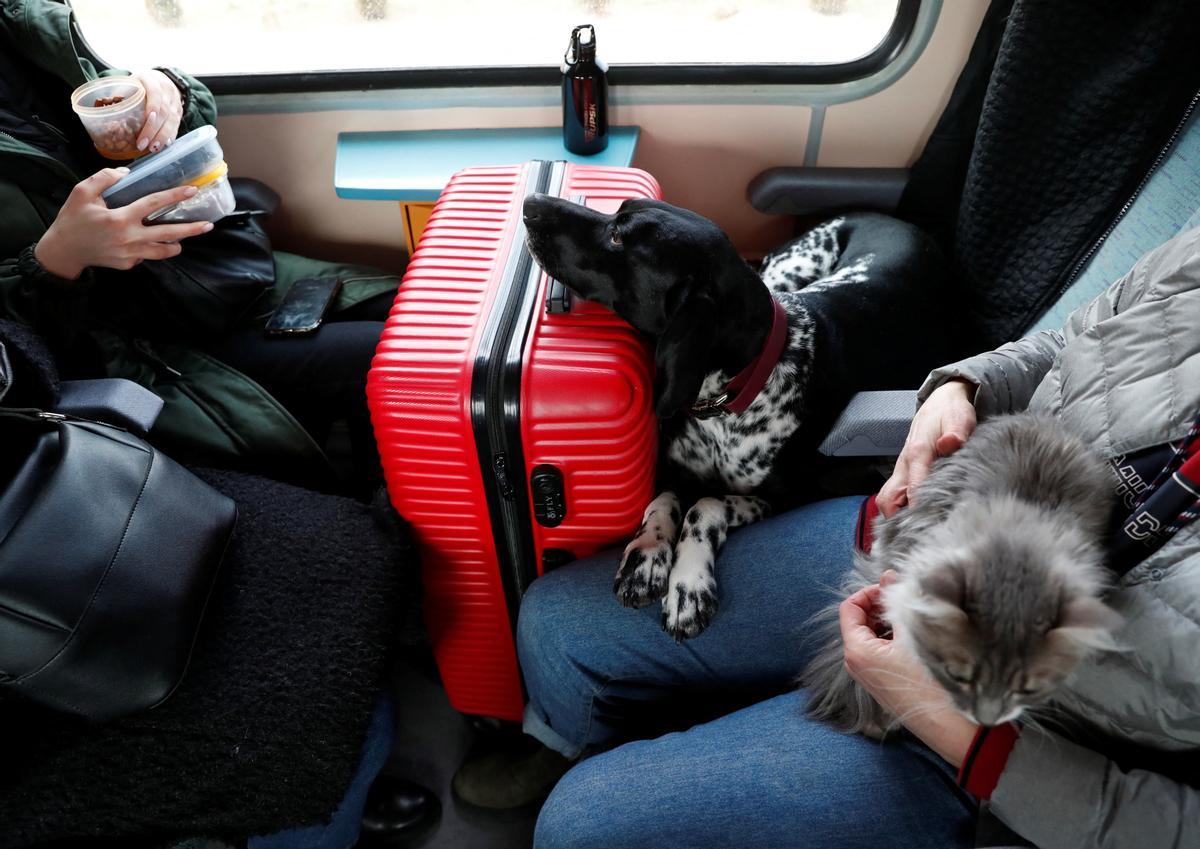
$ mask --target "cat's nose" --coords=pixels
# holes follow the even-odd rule
[[[998,700],[978,699],[972,712],[977,722],[985,726],[993,726],[1001,723],[1005,712],[1005,706]]]

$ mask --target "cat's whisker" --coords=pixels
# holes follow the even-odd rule
[[[1029,707],[1023,712],[1022,719],[1025,725],[1045,732],[1055,737],[1062,736],[1070,737],[1077,729],[1078,723],[1056,706],[1051,704],[1040,704]]]

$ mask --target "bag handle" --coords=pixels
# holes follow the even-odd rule
[[[574,294],[572,290],[556,279],[550,278],[545,301],[545,313],[550,314],[563,314],[568,313],[572,310]],[[586,196],[578,194],[570,197],[570,202],[585,206],[587,202]]]

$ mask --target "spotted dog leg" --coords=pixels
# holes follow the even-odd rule
[[[714,567],[716,556],[725,541],[729,529],[760,520],[770,512],[767,503],[761,499],[745,496],[728,496],[722,499],[704,497],[687,512],[674,553],[674,564],[669,577],[670,591],[663,600],[662,620],[664,629],[679,642],[697,636],[707,627],[716,613],[718,605]]]
[[[641,608],[661,599],[666,594],[667,578],[671,569],[681,510],[678,498],[673,492],[667,491],[655,498],[645,510],[643,522],[636,536],[627,546],[614,581],[614,593],[625,607]]]
[[[835,269],[839,256],[838,233],[844,223],[844,218],[836,218],[813,228],[798,238],[767,255],[763,260],[760,272],[763,282],[775,293],[798,291],[827,276]]]

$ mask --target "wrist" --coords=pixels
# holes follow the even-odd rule
[[[159,66],[152,69],[163,74],[174,86],[178,92],[180,100],[181,114],[186,115],[191,99],[191,88],[184,76],[177,69]]]
[[[973,382],[963,377],[954,377],[949,380],[944,385],[950,387],[954,387],[955,394],[959,394],[964,400],[973,405],[979,386]]]
[[[964,762],[979,731],[980,726],[952,708],[948,707],[919,716],[914,716],[906,725],[909,731],[923,741],[926,745],[954,767],[960,768]]]
[[[53,227],[34,245],[33,255],[39,265],[47,272],[57,277],[67,280],[77,280],[82,274],[86,267],[69,256],[68,252],[63,251]]]

